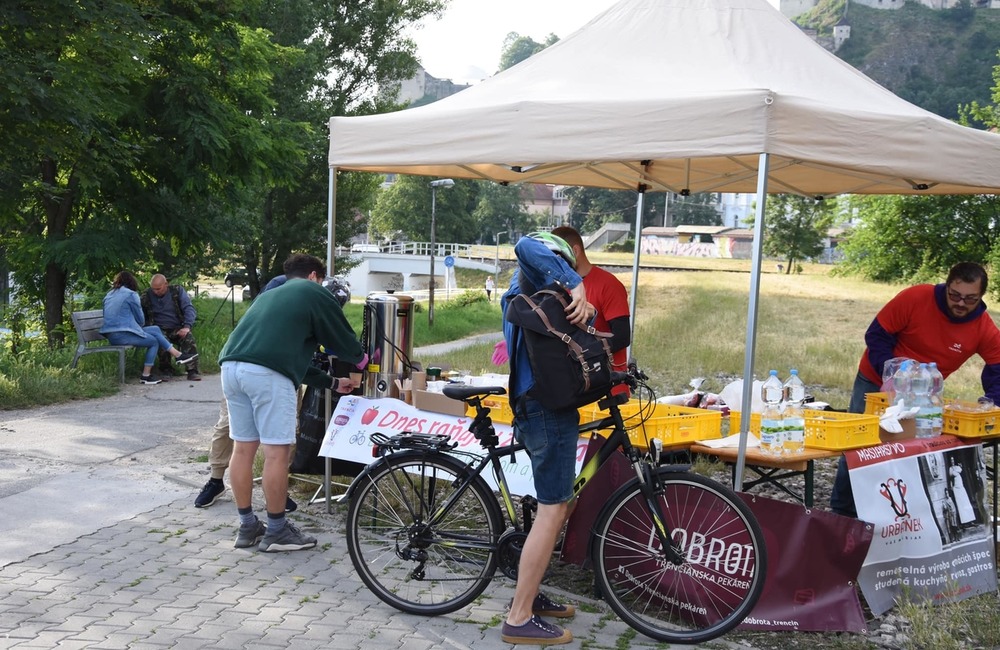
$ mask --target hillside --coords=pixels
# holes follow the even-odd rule
[[[1000,10],[961,8],[946,10],[932,10],[915,2],[907,2],[902,9],[892,11],[876,9],[850,2],[845,22],[851,26],[851,37],[838,52],[838,56],[902,98],[949,119],[957,119],[958,105],[977,100],[981,103],[989,103],[993,86],[993,68],[1000,63],[997,54],[1000,49]],[[843,0],[828,0],[806,15],[796,21],[827,34],[843,10]]]

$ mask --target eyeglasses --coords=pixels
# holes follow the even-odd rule
[[[963,295],[954,290],[948,289],[947,294],[948,298],[953,302],[962,302],[967,305],[976,305],[981,300],[981,296],[973,294],[974,295]]]

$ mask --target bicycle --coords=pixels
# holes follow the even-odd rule
[[[348,490],[347,541],[351,560],[363,582],[382,601],[404,612],[425,615],[447,614],[468,605],[484,591],[498,570],[516,581],[519,554],[531,525],[532,497],[521,498],[524,522],[520,521],[500,460],[525,450],[518,442],[501,445],[483,398],[506,393],[505,388],[449,385],[444,394],[473,406],[477,414],[468,428],[485,450],[485,455],[457,452],[449,436],[418,433],[370,436],[378,458],[359,475]],[[653,639],[674,643],[698,643],[721,636],[739,624],[751,612],[763,588],[767,565],[764,537],[752,512],[731,489],[709,478],[689,472],[689,465],[660,465],[662,447],[656,439],[645,454],[631,443],[619,405],[629,397],[609,393],[597,404],[610,415],[580,425],[580,434],[611,429],[611,433],[574,482],[574,497],[583,490],[603,463],[621,448],[636,474],[609,498],[595,521],[589,549],[598,592],[628,625]],[[635,390],[645,376],[616,373],[615,383],[627,383]],[[489,466],[499,490],[499,499],[482,475]]]

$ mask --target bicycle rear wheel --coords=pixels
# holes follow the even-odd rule
[[[366,476],[362,476],[351,498],[347,523],[347,542],[352,563],[363,581],[375,595],[388,604],[405,612],[423,615],[436,615],[453,612],[465,606],[482,593],[489,584],[497,568],[497,542],[503,530],[503,519],[494,493],[480,477],[474,477],[444,514],[435,514],[455,492],[469,472],[465,465],[451,456],[404,452],[389,455]]]
[[[763,534],[752,512],[734,492],[719,483],[699,475],[658,468],[664,490],[657,498],[675,545],[682,550],[685,560],[681,565],[673,565],[664,556],[637,478],[632,480],[616,492],[598,516],[591,551],[596,583],[612,609],[630,626],[653,639],[674,643],[698,643],[721,636],[739,624],[751,611],[763,588],[766,572],[766,553]]]

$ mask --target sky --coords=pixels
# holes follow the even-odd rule
[[[562,40],[614,4],[615,0],[451,0],[442,18],[423,22],[420,28],[410,33],[418,48],[418,55],[425,70],[434,77],[451,80],[457,83],[475,83],[496,73],[504,39],[510,31],[542,43],[550,33],[555,33]]]

